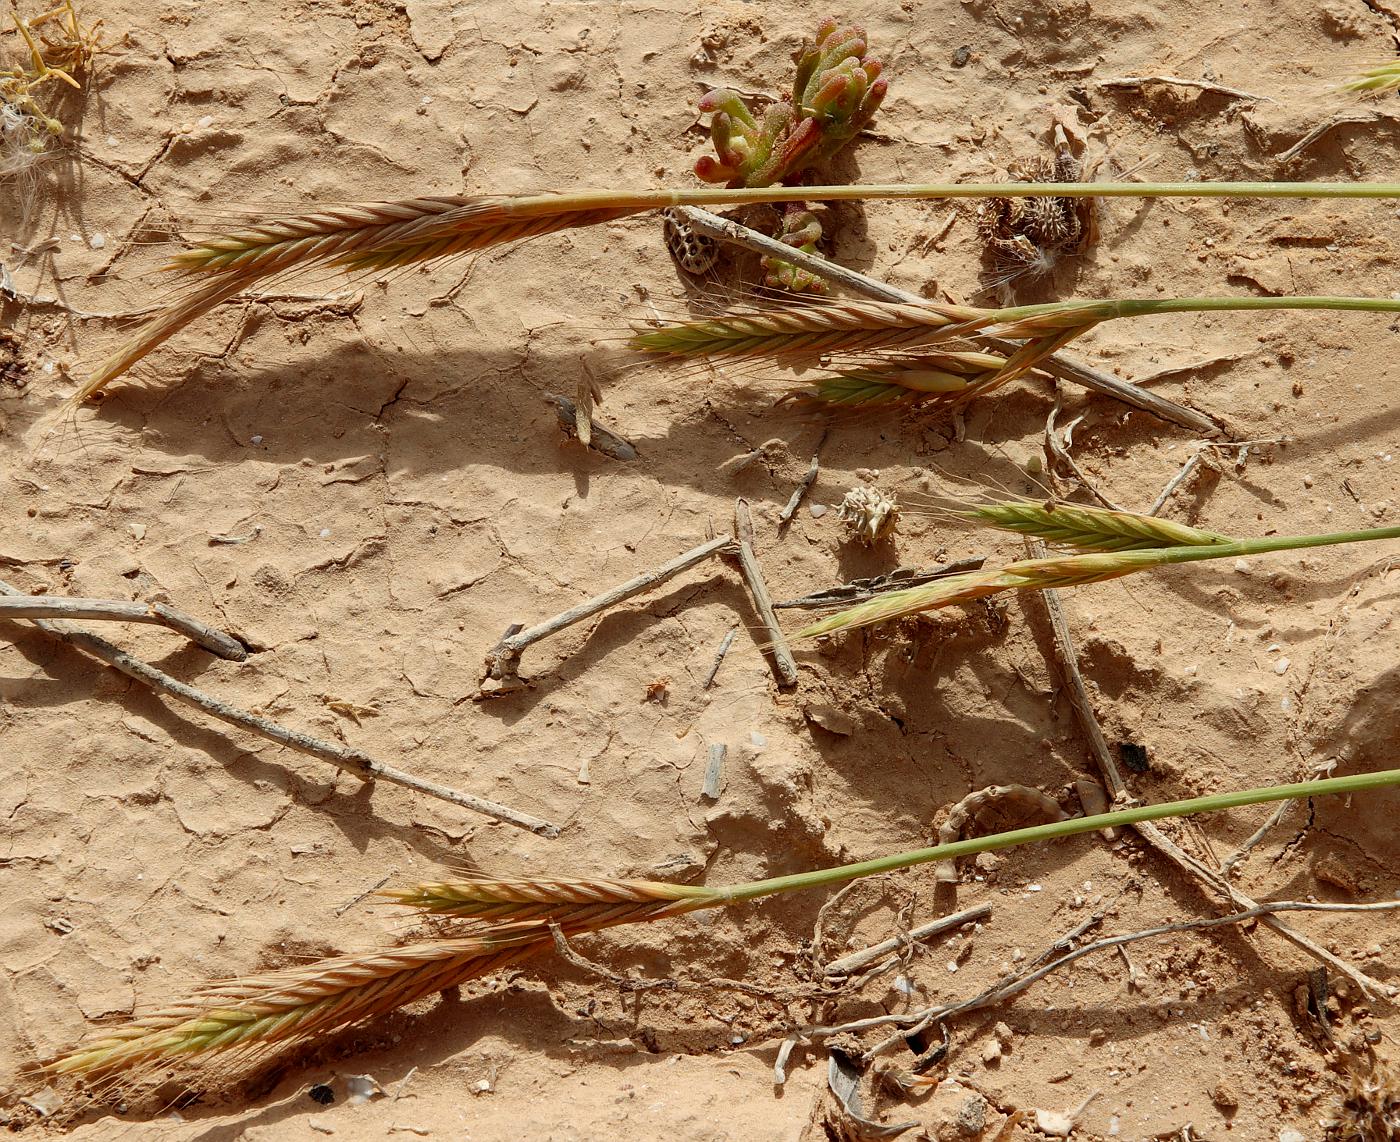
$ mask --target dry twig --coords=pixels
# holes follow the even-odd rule
[[[495,802],[462,792],[385,764],[356,749],[317,739],[237,708],[176,679],[88,631],[50,620],[31,619],[41,630],[89,654],[157,692],[196,707],[212,717],[331,764],[369,784],[379,780],[400,785],[542,836],[555,837],[560,833],[557,826]],[[0,580],[0,595],[24,596],[18,589]]]
[[[528,629],[515,624],[486,656],[486,665],[489,678],[496,680],[517,680],[520,656],[530,645],[638,594],[709,558],[732,544],[734,539],[726,535],[714,538],[680,555],[658,567],[635,577]]]
[[[32,595],[0,596],[0,619],[90,619],[162,625],[183,635],[215,656],[232,661],[245,661],[248,651],[238,640],[169,605],[159,602],[147,604],[114,600]]]
[[[985,903],[962,911],[944,916],[912,928],[901,934],[829,962],[822,968],[824,977],[848,977],[866,968],[887,956],[911,947],[919,941],[989,918],[993,907]]]
[[[1251,910],[1261,906],[1226,880],[1223,876],[1183,850],[1153,822],[1141,822],[1132,827],[1155,849],[1207,888],[1225,897],[1238,907]],[[1261,914],[1264,923],[1286,940],[1349,978],[1367,995],[1392,998],[1398,993],[1396,988],[1366,976],[1352,965],[1275,916]],[[1083,702],[1074,701],[1076,714],[1090,739],[1095,758],[1105,783],[1117,803],[1126,800],[1129,794],[1116,763],[1108,749],[1086,689]],[[1063,612],[1059,609],[1055,645],[1063,675],[1068,679],[1078,676],[1077,655]],[[1053,588],[1043,591],[1049,608]],[[1056,626],[1056,613],[1051,611],[1051,623]]]
[[[1139,90],[1146,85],[1158,84],[1199,90],[1205,92],[1224,95],[1231,98],[1267,102],[1276,102],[1272,98],[1255,94],[1209,81],[1184,79],[1166,76],[1126,76],[1110,79],[1096,81],[1099,87]]]
[[[777,620],[773,605],[753,549],[753,526],[747,502],[741,498],[736,501],[735,516],[735,535],[739,564],[752,596],[761,621],[768,635],[768,647],[771,653],[775,670],[782,685],[795,686],[798,680],[798,670],[785,636]]]

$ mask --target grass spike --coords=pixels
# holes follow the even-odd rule
[[[995,183],[667,189],[629,192],[597,191],[527,195],[429,196],[350,207],[328,207],[245,228],[206,241],[173,257],[169,268],[192,275],[242,274],[241,290],[270,275],[300,271],[327,264],[353,272],[365,272],[445,258],[566,229],[619,219],[638,212],[674,206],[891,199],[1049,197],[1179,197],[1400,199],[1400,183],[1014,183]],[[90,398],[170,336],[233,293],[201,292],[177,300],[98,367],[74,398],[74,404]]]
[[[473,936],[442,939],[334,958],[209,987],[195,996],[127,1024],[102,1030],[45,1068],[51,1074],[108,1074],[239,1050],[241,1059],[258,1058],[282,1045],[303,1043],[520,961],[553,945],[553,930],[544,922],[503,922]],[[1222,793],[1065,820],[888,855],[864,861],[710,889],[627,881],[538,881],[540,897],[588,895],[600,883],[617,895],[685,896],[683,901],[662,898],[651,904],[616,905],[619,910],[607,923],[594,920],[559,921],[560,930],[571,936],[613,925],[661,919],[684,911],[743,903],[788,892],[830,886],[915,866],[1138,823],[1284,800],[1355,793],[1400,784],[1399,769]],[[450,882],[462,896],[534,895],[525,881]],[[439,893],[441,884],[408,891],[429,898]]]
[[[978,506],[955,512],[963,518],[982,525],[1035,537],[1082,551],[1109,552],[1183,546],[1200,546],[1237,542],[1227,536],[1152,516],[1060,502],[1041,503],[1027,500],[1013,500]]]
[[[797,632],[796,638],[808,638],[867,626],[993,595],[1009,589],[1065,588],[1103,582],[1149,568],[1208,559],[1239,558],[1286,550],[1400,538],[1400,527],[1392,527],[1304,536],[1278,536],[1194,545],[1102,552],[1014,562],[1002,568],[969,572],[905,590],[889,592],[829,616]]]

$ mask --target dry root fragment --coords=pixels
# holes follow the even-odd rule
[[[847,492],[839,507],[838,518],[849,527],[854,537],[868,545],[875,543],[892,533],[897,524],[899,509],[895,498],[886,496],[873,487],[860,486]]]

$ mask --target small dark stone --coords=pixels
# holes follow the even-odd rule
[[[312,1100],[318,1104],[324,1106],[329,1105],[334,1102],[335,1096],[332,1086],[325,1084],[317,1084],[310,1087],[307,1093]]]
[[[1149,769],[1148,750],[1140,744],[1125,741],[1117,744],[1121,760],[1132,773],[1139,774],[1146,773]]]
[[[963,45],[957,49],[953,54],[951,62],[954,68],[964,68],[970,60],[972,53],[971,47],[967,45]]]

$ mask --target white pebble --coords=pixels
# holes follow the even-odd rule
[[[812,503],[809,508],[810,513],[813,518],[820,518],[828,512],[829,508],[825,505],[817,503]]]
[[[1290,658],[1284,657],[1278,660],[1274,667],[1274,672],[1279,675],[1283,675],[1289,669],[1290,663]]]
[[[1293,702],[1290,695],[1285,695],[1280,702],[1280,710],[1286,713],[1291,713],[1293,710]]]
[[[1241,558],[1236,560],[1233,565],[1236,572],[1246,575],[1250,573],[1250,566],[1246,559]]]
[[[959,967],[958,963],[955,961],[948,961],[947,966],[948,973],[956,973]]]
[[[200,118],[197,122],[197,127],[201,129],[208,129],[213,123],[215,119],[211,116],[207,115]]]
[[[1278,1142],[1307,1142],[1306,1136],[1300,1132],[1292,1129],[1286,1129],[1280,1131],[1278,1135]]]
[[[1198,671],[1198,666],[1195,664],[1190,664],[1184,668],[1183,673],[1188,676],[1195,676]]]
[[[106,145],[113,148],[119,146],[116,136],[108,136],[106,139]]]
[[[263,441],[263,436],[259,434],[251,436],[250,441],[252,445],[260,445]]]
[[[104,248],[106,244],[106,238],[104,234],[100,233],[96,233],[91,236],[89,240],[89,245],[91,249],[98,250]]]
[[[330,537],[331,533],[331,529],[327,528],[322,528],[319,533],[319,537],[324,539]]]
[[[1033,893],[1043,891],[1043,886],[1039,884],[1031,884],[1027,886],[1026,891]]]

